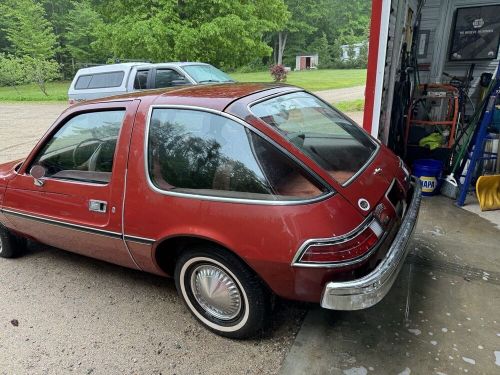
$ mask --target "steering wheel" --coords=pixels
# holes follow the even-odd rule
[[[85,144],[89,142],[96,141],[98,142],[98,144],[91,156],[106,142],[98,138],[89,138],[80,142],[73,151],[72,156],[72,158],[73,164],[75,168],[82,163],[77,163],[77,158],[78,150]]]

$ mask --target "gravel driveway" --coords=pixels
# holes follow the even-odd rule
[[[273,374],[278,372],[305,314],[307,305],[278,301],[265,335],[251,341],[233,341],[219,337],[202,328],[186,310],[177,294],[172,280],[130,270],[41,245],[31,244],[28,255],[22,258],[13,260],[0,259],[0,374],[107,374]],[[66,106],[62,104],[2,104],[0,106],[0,163],[24,157]]]
[[[59,115],[68,105],[63,103],[51,104],[17,103],[13,104],[0,103],[0,163],[20,158],[26,157],[33,147]]]
[[[71,372],[78,374],[272,374],[278,372],[299,328],[307,309],[307,305],[278,301],[265,336],[249,341],[233,341],[221,338],[203,329],[191,316],[178,298],[173,281],[108,264],[41,245],[31,244],[28,256],[15,260],[0,259],[0,374],[65,374]],[[0,103],[0,163],[25,157],[67,105],[63,103],[50,104],[28,103]],[[348,114],[359,123],[362,119],[362,111]]]
[[[343,101],[350,101],[358,99],[365,99],[365,91],[366,85],[351,87],[347,88],[316,91],[315,94],[319,96],[326,101],[330,103],[335,103]]]
[[[219,337],[202,328],[191,316],[178,297],[172,280],[138,272],[40,245],[31,244],[28,256],[13,260],[0,259],[0,374],[138,374],[274,374],[278,372],[282,362],[291,345],[305,313],[305,305],[279,301],[270,322],[270,327],[264,337],[248,341],[233,341]]]
[[[0,163],[26,157],[36,143],[65,108],[69,107],[64,103],[48,104],[30,103],[0,103]],[[351,112],[347,115],[360,124],[362,124],[363,112]],[[327,100],[332,91],[340,91],[349,89],[340,89],[338,90],[326,90],[324,99]],[[321,96],[323,92],[316,92]]]

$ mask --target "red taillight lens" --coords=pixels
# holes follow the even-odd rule
[[[366,227],[351,237],[326,243],[314,243],[308,246],[298,262],[305,263],[333,263],[349,261],[364,255],[376,245],[383,231],[380,225],[374,220]]]

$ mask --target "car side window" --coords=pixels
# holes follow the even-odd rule
[[[45,177],[105,184],[110,181],[117,141],[125,113],[125,109],[119,109],[84,113],[74,116],[59,129],[46,144],[36,157],[32,165],[41,165],[45,170]]]
[[[137,90],[143,89],[147,89],[147,84],[149,72],[149,70],[138,70],[135,77],[134,84],[134,89],[139,89]]]
[[[155,77],[155,88],[173,87],[175,86],[184,85],[189,83],[185,77],[176,71],[172,69],[157,69]]]
[[[151,182],[159,189],[172,192],[229,198],[260,200],[300,200],[313,198],[321,195],[327,190],[309,175],[304,169],[269,142],[232,119],[212,113],[195,110],[155,108],[151,116],[148,140],[148,170]]]
[[[87,75],[83,75],[78,78],[75,84],[75,90],[88,89],[108,88],[117,87],[121,86],[123,81],[124,76],[125,72],[121,71],[113,72],[98,73]]]

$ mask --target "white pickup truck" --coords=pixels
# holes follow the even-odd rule
[[[71,104],[81,101],[122,94],[139,90],[211,83],[222,83],[235,82],[227,74],[209,64],[193,62],[183,62],[161,63],[156,64],[135,62],[105,65],[80,69],[76,74],[71,84],[68,92],[69,102]]]

